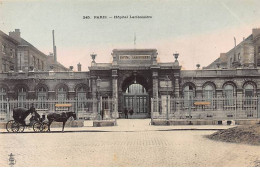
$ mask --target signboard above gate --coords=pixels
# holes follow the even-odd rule
[[[122,60],[151,60],[151,55],[119,55],[119,59]]]

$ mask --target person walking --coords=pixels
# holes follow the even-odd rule
[[[124,110],[125,118],[128,119],[128,111],[126,107]]]
[[[132,115],[133,115],[134,112],[132,108],[131,108],[129,112],[131,116]]]

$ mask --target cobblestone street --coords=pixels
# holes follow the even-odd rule
[[[83,128],[65,128],[65,132],[61,134],[61,128],[52,129],[53,133],[29,133],[26,128],[26,133],[17,133],[19,134],[6,133],[1,130],[0,137],[0,166],[8,166],[8,154],[13,153],[16,160],[15,166],[124,166],[204,166],[256,166],[255,162],[260,161],[260,147],[256,146],[218,142],[210,140],[203,136],[211,134],[217,130],[210,130],[211,129],[227,128],[231,126],[149,126],[149,119],[135,120],[124,120],[122,119],[118,121],[118,126],[112,127],[91,127],[91,121],[87,122]]]

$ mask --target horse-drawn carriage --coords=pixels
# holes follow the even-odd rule
[[[36,111],[34,107],[33,106],[28,110],[24,108],[15,108],[13,111],[13,116],[14,120],[11,120],[7,122],[6,126],[6,130],[9,132],[24,132],[25,127],[26,128],[30,128],[32,127],[34,132],[44,132],[48,131],[48,123],[43,120],[45,119],[41,118],[40,117],[40,116]],[[32,116],[30,119],[29,125],[25,120],[26,118],[31,112]]]
[[[63,122],[62,132],[63,131],[64,133],[64,127],[67,120],[71,117],[73,117],[75,121],[76,119],[76,115],[74,112],[64,111],[60,113],[48,113],[47,118],[46,122],[44,117],[41,118],[34,107],[33,105],[30,109],[21,108],[17,108],[13,109],[13,116],[14,120],[11,120],[7,122],[6,126],[6,130],[9,132],[23,132],[25,128],[32,127],[35,133],[36,132],[45,132],[50,131],[50,127],[52,122],[54,121],[59,122]],[[55,107],[58,108],[67,108],[71,107],[71,104],[56,104]],[[25,120],[26,118],[31,112],[32,116],[30,119],[30,123],[26,124]]]

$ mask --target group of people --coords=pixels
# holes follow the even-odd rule
[[[125,118],[128,119],[128,114],[133,115],[133,109],[127,110],[127,108],[124,108],[124,110]]]

